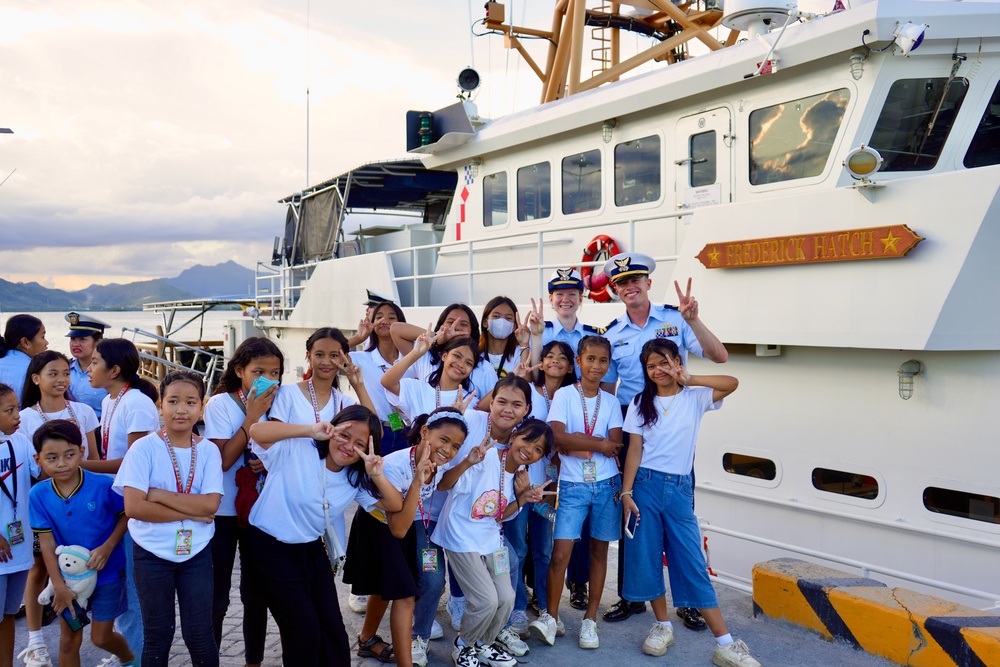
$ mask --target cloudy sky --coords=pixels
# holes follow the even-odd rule
[[[345,0],[274,0],[141,2],[130,0],[6,0],[0,8],[0,127],[13,128],[15,135],[0,135],[0,180],[14,172],[0,188],[0,278],[76,290],[88,285],[174,275],[196,263],[212,264],[233,258],[251,268],[257,259],[269,258],[274,235],[279,234],[285,213],[275,200],[305,186],[305,88],[311,89],[311,148],[309,182],[317,183],[365,162],[405,156],[403,118],[407,109],[436,109],[454,102],[456,72],[473,63],[488,82],[476,98],[483,115],[498,115],[537,101],[538,89],[514,55],[508,60],[499,37],[470,39],[470,9],[479,20],[483,3],[458,1],[350,3]],[[549,2],[534,3],[535,25],[548,27]],[[525,0],[514,2],[515,18],[531,20]]]

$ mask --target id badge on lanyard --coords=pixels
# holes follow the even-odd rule
[[[9,450],[9,472],[8,476],[11,481],[11,489],[8,489],[6,484],[2,478],[0,478],[0,488],[5,496],[11,501],[13,512],[13,520],[7,524],[7,539],[10,545],[16,545],[24,542],[24,535],[22,522],[17,519],[18,497],[18,485],[17,470],[18,466],[14,450],[12,443],[8,439],[7,443]]]
[[[176,530],[175,549],[175,555],[180,556],[190,556],[192,552],[193,538],[193,530],[184,528]]]
[[[587,460],[582,462],[583,472],[583,481],[585,482],[592,483],[597,481],[596,461],[591,460]]]
[[[437,572],[439,567],[439,553],[437,548],[425,548],[421,550],[421,563],[423,572]]]
[[[502,546],[491,554],[492,562],[492,567],[491,569],[494,576],[498,576],[508,574],[510,570],[508,550],[506,546]]]

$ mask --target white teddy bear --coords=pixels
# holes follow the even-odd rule
[[[59,567],[67,587],[77,595],[76,600],[82,608],[86,609],[90,597],[93,593],[97,584],[97,570],[88,570],[87,565],[90,558],[90,550],[84,547],[76,545],[68,545],[64,546],[57,546],[55,552],[58,558]],[[46,587],[41,593],[38,598],[39,603],[43,605],[49,604],[54,599],[54,590],[51,579]]]

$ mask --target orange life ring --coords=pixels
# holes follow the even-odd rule
[[[610,259],[610,257],[617,255],[620,251],[614,239],[606,235],[596,235],[585,248],[582,261],[587,262],[595,261],[600,258]],[[599,274],[603,277],[603,273],[599,267],[583,266],[580,272],[587,291],[586,296],[596,302],[608,302],[614,297],[609,284],[606,280],[595,289],[591,284],[591,278]],[[594,271],[595,267],[599,270]]]

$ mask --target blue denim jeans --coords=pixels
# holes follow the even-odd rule
[[[503,526],[504,536],[507,541],[511,555],[510,564],[511,583],[515,593],[514,610],[524,611],[527,607],[527,595],[522,573],[524,563],[528,553],[528,546],[527,535],[529,516],[534,513],[530,505],[526,505],[512,520],[504,522]]]
[[[133,549],[134,543],[130,535],[127,531],[121,540],[124,548],[126,559],[126,591],[128,610],[116,619],[115,624],[119,633],[123,635],[136,657],[134,667],[141,667],[141,658],[144,647],[144,632],[142,615],[135,583]]]
[[[533,589],[540,609],[547,609],[547,578],[553,544],[553,523],[533,510],[533,508],[528,508],[528,522],[529,542],[533,562],[534,574]],[[515,601],[515,609],[519,608]]]
[[[214,637],[212,617],[213,593],[213,574],[211,548],[206,546],[202,551],[184,562],[177,563],[163,559],[135,544],[133,548],[135,578],[144,625],[144,643],[142,660],[145,667],[167,667],[175,629],[175,594],[179,607],[182,635],[194,667],[219,667],[219,651]]]
[[[658,599],[666,593],[663,575],[663,553],[667,556],[672,602],[675,607],[691,607],[701,609],[718,607],[718,601],[707,571],[698,523],[693,511],[694,488],[692,475],[669,474],[641,467],[637,471],[633,488],[633,497],[641,517],[633,538],[625,540],[625,555],[628,563],[622,588],[624,598],[633,602]]]
[[[622,512],[619,494],[621,489],[621,476],[616,474],[612,477],[596,482],[561,482],[559,492],[560,496],[554,532],[554,539],[567,540],[580,540],[584,521],[589,518],[591,539],[610,542],[620,539],[622,535]]]
[[[427,530],[420,519],[413,523],[416,530],[416,552],[414,556],[417,560],[417,581],[418,595],[414,608],[412,637],[429,638],[445,583],[445,561],[443,547],[427,539],[428,534],[433,534],[437,522],[431,521]],[[422,551],[426,548],[434,548],[438,550],[438,566],[436,571],[430,572],[424,572],[422,566]]]

